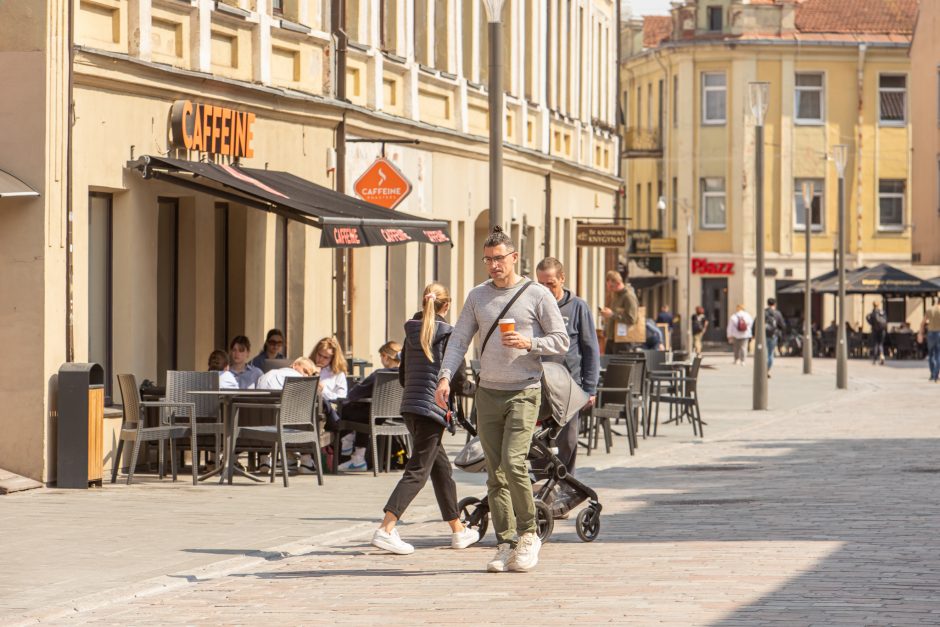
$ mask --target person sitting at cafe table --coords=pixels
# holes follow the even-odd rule
[[[347,397],[339,402],[338,413],[343,420],[365,423],[369,422],[371,404],[364,401],[371,398],[374,390],[376,375],[380,373],[398,373],[400,365],[400,354],[402,347],[398,342],[388,341],[379,348],[379,355],[382,367],[375,370],[367,377],[354,385],[349,391]],[[369,438],[366,433],[356,432],[349,432],[341,438],[341,455],[352,455],[351,459],[339,465],[339,470],[346,471],[367,469],[365,454]]]
[[[268,360],[287,358],[283,352],[285,343],[283,331],[273,328],[268,331],[263,349],[250,363],[254,366],[260,369],[264,370],[264,363]]]
[[[254,387],[258,380],[263,374],[260,368],[251,365],[249,358],[251,345],[249,340],[245,335],[234,336],[230,344],[230,370],[236,379],[240,389],[250,389]]]
[[[227,353],[222,350],[215,350],[209,355],[207,368],[210,372],[215,371],[219,372],[219,389],[239,389],[239,384],[235,377],[229,370],[229,359]]]
[[[315,367],[314,374],[320,377],[318,387],[323,404],[322,408],[326,416],[326,427],[329,431],[339,419],[339,415],[333,403],[346,398],[348,391],[348,384],[346,376],[348,368],[342,348],[336,339],[331,337],[324,337],[316,344],[309,357],[313,362]],[[303,474],[315,472],[314,462],[310,454],[304,454],[301,458],[299,471]]]
[[[283,389],[286,379],[292,377],[309,377],[313,376],[316,369],[312,361],[306,357],[299,357],[288,367],[273,369],[262,375],[259,379],[256,385],[256,389],[263,390],[274,390]]]

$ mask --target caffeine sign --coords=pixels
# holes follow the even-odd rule
[[[388,209],[393,209],[408,196],[412,188],[410,183],[398,169],[390,162],[384,158],[378,158],[362,175],[354,184],[354,191],[361,199]]]
[[[173,103],[170,115],[171,145],[180,148],[233,157],[252,157],[254,153],[252,145],[253,135],[252,126],[256,117],[254,113],[233,110],[225,107],[195,102],[188,100],[179,100]]]

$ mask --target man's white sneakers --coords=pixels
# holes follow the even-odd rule
[[[534,531],[520,535],[518,543],[510,558],[508,565],[509,570],[516,571],[527,571],[532,569],[537,565],[539,552],[542,542]]]
[[[374,532],[371,544],[376,547],[395,554],[402,555],[407,555],[414,552],[414,546],[407,543],[401,539],[397,529],[393,529],[391,533],[386,532],[380,528]]]
[[[513,553],[513,549],[509,543],[503,543],[498,545],[496,556],[487,564],[487,572],[507,572],[509,560]]]
[[[465,527],[461,532],[452,533],[451,548],[456,549],[464,549],[478,542],[480,538],[478,531],[469,527]]]

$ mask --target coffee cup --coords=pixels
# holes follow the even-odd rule
[[[498,320],[499,328],[501,333],[505,333],[514,332],[515,328],[515,320],[512,318],[506,318]]]

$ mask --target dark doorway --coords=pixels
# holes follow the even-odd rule
[[[798,280],[776,280],[776,289],[777,309],[781,312],[791,329],[802,330],[802,325],[804,305],[804,293],[781,293],[781,289],[804,281]],[[822,324],[822,294],[814,292],[811,296],[811,323],[818,325]],[[824,324],[818,328],[824,328]]]
[[[703,339],[709,342],[727,342],[727,336],[725,330],[728,317],[728,290],[726,278],[703,278],[702,283],[702,305],[710,323]]]
[[[177,370],[178,303],[179,200],[175,198],[162,198],[158,198],[158,233],[156,301],[157,305],[157,376],[159,385],[165,385],[166,370]]]

